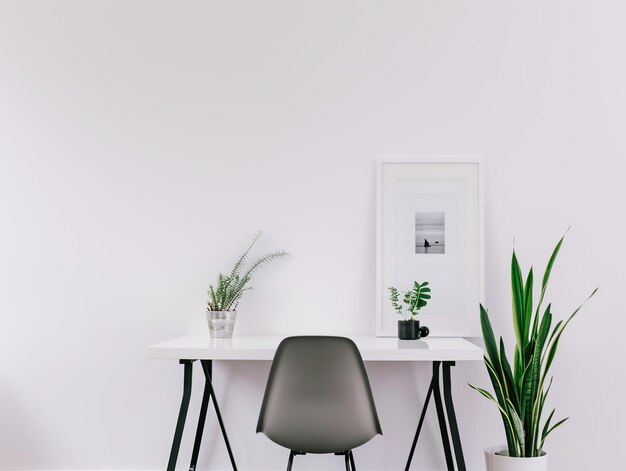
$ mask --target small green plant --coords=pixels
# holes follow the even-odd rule
[[[553,423],[555,408],[551,411],[541,426],[544,407],[552,382],[552,377],[548,378],[548,374],[556,354],[560,339],[566,327],[586,302],[597,292],[597,287],[588,297],[568,318],[559,321],[552,328],[552,308],[550,303],[542,312],[542,304],[552,269],[564,239],[563,236],[556,245],[549,260],[542,279],[539,299],[536,308],[533,303],[533,268],[529,270],[525,282],[514,250],[511,265],[511,275],[513,318],[513,325],[516,338],[512,367],[507,355],[502,337],[496,341],[487,310],[480,304],[480,318],[486,353],[484,360],[494,391],[495,395],[481,388],[469,385],[488,399],[494,402],[499,409],[504,426],[509,456],[514,457],[540,457],[547,436],[568,418]]]
[[[427,305],[428,301],[431,297],[431,290],[429,286],[429,282],[418,283],[417,281],[414,281],[413,288],[409,291],[402,293],[402,301],[400,301],[401,294],[397,288],[393,287],[389,287],[390,293],[390,298],[393,308],[403,317],[405,321],[411,320],[415,320],[414,317],[418,314],[420,310]]]
[[[244,265],[252,248],[262,236],[262,232],[259,231],[252,242],[239,258],[228,276],[221,273],[218,276],[216,285],[209,284],[207,307],[209,311],[221,311],[236,310],[240,299],[247,290],[251,290],[253,288],[248,285],[252,276],[260,267],[269,262],[287,255],[287,252],[282,250],[269,253],[262,256],[253,262],[247,270],[243,273]]]

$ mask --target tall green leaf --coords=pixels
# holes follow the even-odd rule
[[[526,282],[524,286],[524,301],[522,317],[523,321],[523,329],[522,333],[524,341],[527,343],[529,338],[529,332],[533,311],[533,271],[532,266],[527,276]]]
[[[509,452],[514,456],[519,452],[519,444],[516,438],[516,434],[514,430],[507,404],[506,397],[503,390],[502,384],[491,362],[485,357],[485,364],[495,392],[497,401],[501,406],[500,408],[503,415],[503,419]]]
[[[481,303],[480,308],[480,313],[481,327],[486,350],[488,355],[489,360],[491,361],[492,365],[499,365],[499,356],[493,331],[487,311]]]
[[[517,443],[517,447],[516,454],[510,456],[524,456],[525,444],[525,433],[523,424],[519,416],[513,407],[510,401],[507,400],[507,405],[510,419],[513,425],[513,431],[514,431]]]
[[[587,302],[595,295],[599,288],[595,288],[591,294],[587,298],[567,319],[565,322],[559,325],[559,330],[554,332],[551,336],[551,340],[547,348],[547,350],[543,375],[545,377],[551,365],[555,355],[558,347],[558,343],[562,334],[569,323],[578,313]]]
[[[553,266],[555,262],[564,240],[566,235],[569,231],[569,227],[568,229],[558,242],[553,250],[543,275],[541,292],[537,307],[537,315],[539,314],[541,307],[549,281]]]
[[[508,413],[493,395],[487,391],[481,388],[469,384],[469,386],[494,403],[498,408],[500,412],[504,427],[507,443],[507,447],[511,456],[514,456],[515,451],[517,450],[519,446],[517,443],[513,430],[513,425],[508,414]]]
[[[524,408],[525,414],[523,418],[525,428],[531,439],[527,441],[526,454],[530,456],[534,456],[534,436],[533,431],[535,428],[533,421],[534,419],[533,412],[541,394],[541,362],[542,352],[550,329],[552,317],[550,310],[551,305],[548,305],[541,321],[533,355],[529,377],[530,381],[525,385],[524,396]]]
[[[558,422],[544,433],[541,440],[540,447],[542,450],[545,440],[550,433],[570,418],[566,417]]]
[[[512,370],[506,355],[505,345],[501,336],[500,338],[500,349],[499,358],[502,371],[503,382],[506,388],[507,394],[514,408],[519,411],[519,407],[518,392],[515,383]]]
[[[514,377],[516,388],[519,396],[521,396],[522,390],[523,379],[523,375],[525,368],[522,358],[523,356],[519,349],[518,345],[515,345],[514,350]]]
[[[525,345],[523,334],[524,318],[523,320],[524,304],[524,286],[520,266],[514,250],[513,252],[511,266],[512,305],[513,309],[513,323],[518,345],[522,347],[522,352]]]

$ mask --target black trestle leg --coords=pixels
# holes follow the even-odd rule
[[[201,360],[201,362],[205,377],[205,386],[208,390],[214,405],[216,414],[225,443],[231,463],[233,470],[237,471],[237,468],[232,450],[228,438],[226,431],[219,408],[211,379],[212,377],[212,360]]]
[[[437,414],[445,457],[448,471],[454,471],[454,464],[449,439],[448,431],[443,406],[440,387],[439,372],[440,362],[433,362],[433,376],[436,380],[434,386],[434,395],[437,412]]]
[[[433,375],[422,410],[420,417],[409,455],[405,469],[405,471],[409,471],[409,470],[415,450],[418,439],[422,428],[426,413],[430,400],[434,387],[436,381],[438,381],[438,375],[433,369]]]
[[[291,471],[292,469],[293,462],[294,456],[295,455],[293,451],[290,451],[288,462],[287,471]]]
[[[350,468],[349,454],[347,451],[344,455],[344,459],[345,467],[346,471],[351,471]]]
[[[193,360],[180,360],[180,363],[184,365],[184,375],[183,396],[181,402],[178,418],[168,463],[167,467],[167,471],[175,471],[179,451],[190,400],[192,385],[192,372]]]
[[[202,400],[194,444],[192,454],[189,471],[195,471],[197,464],[201,442],[205,425],[206,418],[210,396],[210,390],[205,380],[205,385]]]
[[[352,471],[356,471],[356,469],[353,454],[353,453],[351,449],[349,452],[349,457],[352,469]]]
[[[443,389],[447,415],[450,427],[451,437],[453,443],[457,466],[458,471],[466,471],[465,463],[462,448],[459,431],[457,423],[452,396],[451,385],[451,374],[450,367],[454,366],[455,362],[443,362]]]

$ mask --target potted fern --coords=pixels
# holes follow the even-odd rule
[[[389,287],[391,304],[396,311],[404,319],[398,321],[398,338],[402,340],[416,340],[422,337],[428,336],[430,330],[425,326],[420,326],[420,321],[415,318],[421,309],[425,307],[431,297],[431,290],[428,282],[419,283],[414,281],[413,288],[409,291],[401,293],[396,287]],[[402,301],[400,298],[402,294]]]
[[[257,259],[244,271],[244,266],[251,250],[261,237],[263,233],[259,231],[250,245],[240,256],[228,276],[219,272],[215,286],[210,284],[208,290],[207,312],[206,312],[210,336],[215,337],[232,337],[237,314],[238,304],[244,293],[252,288],[249,284],[254,273],[265,264],[288,254],[283,250],[268,253]]]
[[[539,298],[535,308],[533,301],[533,268],[530,269],[524,281],[518,260],[513,250],[511,266],[513,325],[516,340],[512,362],[509,361],[502,336],[497,343],[487,311],[481,304],[480,319],[486,353],[484,360],[495,393],[469,385],[498,407],[504,426],[507,445],[485,449],[486,471],[546,471],[548,456],[544,449],[545,440],[553,431],[568,419],[554,420],[555,408],[543,420],[544,408],[553,378],[549,373],[563,332],[585,303],[597,292],[597,287],[588,297],[570,316],[554,325],[551,303],[542,311],[542,305],[552,269],[564,239],[563,236],[554,248],[542,278]]]

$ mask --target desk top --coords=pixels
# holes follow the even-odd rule
[[[150,346],[147,350],[148,358],[157,359],[254,360],[272,360],[278,345],[285,336],[244,336],[227,339],[213,338],[206,336],[182,336]],[[356,344],[360,351],[364,361],[482,361],[483,350],[463,338],[427,338],[415,341],[399,340],[395,338],[379,338],[373,337],[350,337]]]

